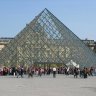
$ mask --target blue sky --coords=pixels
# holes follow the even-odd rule
[[[95,36],[96,34],[96,0],[0,0],[0,37],[13,37],[17,35],[26,25],[27,24],[34,19],[34,17],[40,13],[44,8],[46,8],[50,11],[60,20],[70,29],[76,34],[79,38],[84,39],[86,38],[96,40]]]

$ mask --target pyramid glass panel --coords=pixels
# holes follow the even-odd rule
[[[27,65],[34,64],[63,64],[65,65],[72,60],[78,64],[81,66],[79,67],[90,66],[95,66],[96,64],[96,54],[83,43],[76,35],[59,20],[49,11],[46,9],[44,9],[38,16],[37,15],[33,21],[26,25],[26,26],[21,32],[16,35],[14,39],[10,41],[8,45],[0,52],[0,63],[6,65],[13,65],[20,64],[18,65],[24,64],[22,65],[29,64]]]

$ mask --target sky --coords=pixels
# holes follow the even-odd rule
[[[94,40],[96,41],[95,34],[96,36],[96,0],[0,0],[0,37],[13,37],[17,35],[26,25],[27,24],[31,22],[34,18],[37,15],[43,10],[46,8],[51,12],[62,22],[74,33],[81,39],[89,39]]]

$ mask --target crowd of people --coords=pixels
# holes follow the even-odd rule
[[[28,75],[28,77],[32,77],[36,75],[37,76],[48,75],[53,74],[54,79],[56,76],[56,74],[72,75],[75,77],[73,78],[79,78],[77,77],[86,78],[89,76],[93,76],[96,75],[96,68],[91,67],[89,68],[83,67],[85,68],[80,69],[82,68],[78,68],[74,67],[75,68],[71,67],[73,68],[65,67],[61,67],[55,68],[57,67],[51,67],[47,68],[37,67],[31,66],[27,68],[22,66],[18,66],[20,67],[1,67],[0,70],[0,75],[3,76],[11,75],[18,78],[19,77],[23,78],[25,76],[23,75]]]

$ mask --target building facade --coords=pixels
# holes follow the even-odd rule
[[[86,45],[96,53],[96,41],[92,40],[84,39],[86,40],[82,40]]]
[[[10,40],[14,39],[12,38],[2,37],[4,38],[0,38],[0,52],[10,41]]]

